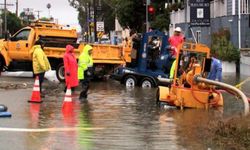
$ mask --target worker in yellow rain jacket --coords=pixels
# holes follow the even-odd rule
[[[86,45],[81,53],[79,57],[78,64],[78,79],[80,82],[82,86],[82,91],[81,91],[79,99],[81,100],[85,98],[87,98],[87,94],[89,87],[90,80],[93,75],[93,60],[91,54],[92,56],[92,46],[88,45]]]
[[[169,78],[172,79],[174,78],[175,70],[176,60],[173,61],[175,62],[173,62],[171,67],[170,72]]]
[[[43,50],[44,43],[40,40],[35,43],[35,44],[32,48],[30,52],[32,55],[33,73],[34,71],[35,76],[38,76],[39,78],[40,91],[42,94],[42,84],[44,80],[44,78],[45,72],[51,69],[51,67],[47,57]]]

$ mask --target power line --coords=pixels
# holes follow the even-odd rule
[[[14,4],[7,4],[5,5],[7,6],[14,6]],[[4,5],[6,4],[4,4],[0,4],[0,5]]]

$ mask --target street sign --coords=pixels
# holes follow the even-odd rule
[[[98,31],[104,31],[104,22],[102,21],[100,22],[96,22],[96,31],[100,32]]]
[[[210,26],[210,0],[192,0],[188,1],[190,2],[190,25],[193,26]]]
[[[98,38],[102,38],[102,37],[104,34],[104,32],[98,32],[97,35]]]

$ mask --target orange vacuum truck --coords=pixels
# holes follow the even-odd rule
[[[157,104],[164,103],[168,105],[178,107],[182,109],[186,107],[189,108],[202,108],[207,109],[211,107],[219,107],[223,106],[223,96],[220,91],[216,90],[216,87],[219,87],[238,97],[243,100],[244,106],[244,113],[248,115],[249,109],[249,105],[247,97],[238,89],[233,86],[220,82],[210,80],[206,79],[207,76],[210,70],[211,63],[210,54],[210,49],[206,46],[202,44],[190,43],[183,43],[178,47],[178,51],[176,61],[174,79],[158,79],[162,81],[160,82],[171,83],[166,86],[159,86],[157,92]]]
[[[85,44],[83,43],[77,44],[77,33],[75,29],[64,28],[58,24],[47,22],[36,21],[29,26],[21,29],[11,37],[5,40],[3,39],[0,40],[0,71],[32,71],[32,57],[30,51],[36,41],[40,39],[44,41],[45,43],[44,51],[48,58],[51,64],[52,70],[56,70],[56,75],[59,81],[64,81],[64,75],[63,56],[65,52],[65,48],[67,44],[72,44],[75,48],[75,53],[77,57],[78,57]],[[107,74],[111,73],[117,66],[124,65],[131,60],[130,55],[130,47],[126,47],[114,45],[95,44],[91,44],[93,47],[93,59],[95,71],[95,75],[100,78]]]

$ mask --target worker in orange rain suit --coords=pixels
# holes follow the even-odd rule
[[[80,80],[82,87],[82,91],[81,91],[79,99],[81,100],[85,98],[87,98],[87,94],[89,87],[89,85],[91,77],[93,77],[93,60],[91,54],[92,56],[92,46],[88,45],[86,45],[81,53],[79,57],[78,64],[78,80]]]
[[[68,87],[72,88],[73,91],[75,86],[76,88],[78,85],[78,78],[77,73],[78,67],[76,58],[74,52],[74,47],[71,45],[67,45],[66,47],[66,51],[63,58],[64,62],[65,74],[65,85],[66,83],[65,92],[67,88]]]
[[[184,37],[182,33],[181,33],[182,31],[180,27],[176,27],[174,30],[174,34],[168,39],[170,45],[174,50],[175,48],[174,55],[175,57],[177,53],[177,49],[178,45],[184,42]]]
[[[176,58],[177,53],[177,49],[178,45],[183,43],[185,38],[184,37],[181,32],[182,32],[182,29],[180,27],[176,27],[174,30],[174,35],[171,36],[168,40],[171,47],[171,51],[170,54],[173,59],[173,62],[171,67],[170,72],[169,78],[173,78],[175,70]]]

